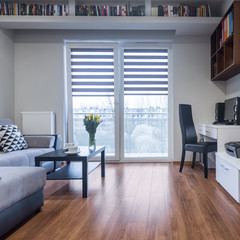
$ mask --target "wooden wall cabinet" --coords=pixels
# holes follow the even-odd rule
[[[232,4],[211,36],[211,81],[222,81],[227,80],[232,77],[240,73],[240,1],[234,1]],[[224,29],[228,29],[226,23],[231,28],[232,25],[232,32],[230,32],[228,37],[223,37],[224,33]],[[225,27],[224,23],[229,15],[232,14],[231,22],[226,22]]]

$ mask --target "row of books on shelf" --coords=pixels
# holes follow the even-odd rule
[[[108,6],[110,5],[90,5],[92,6],[84,5],[76,5],[75,8],[75,15],[78,16],[145,16],[145,6],[131,6],[129,3],[125,5]],[[183,16],[206,17],[211,17],[211,14],[210,5],[201,5],[200,7],[188,6],[182,6],[184,5],[176,6],[166,5],[164,6],[160,5],[156,7],[152,7],[152,16]]]
[[[14,3],[10,3],[6,2],[0,4],[0,15],[19,15],[42,16],[40,15],[49,16],[68,16],[68,4],[61,5],[45,4],[36,4]],[[78,16],[145,16],[145,5],[133,6],[129,3],[128,3],[124,5],[109,6],[111,5],[75,5],[75,15]],[[160,5],[156,7],[152,7],[152,16],[194,16],[211,17],[210,5],[202,5],[199,7],[187,6],[179,5],[181,6],[163,5],[165,6]]]
[[[192,6],[182,5],[178,6],[166,5],[160,5],[156,7],[152,7],[152,16],[185,16],[204,17],[211,17],[211,12],[210,5],[202,5],[198,7]]]
[[[133,6],[128,3],[129,4],[112,6],[106,5],[90,5],[92,6],[84,5],[76,5],[75,8],[75,15],[78,16],[145,16],[145,6]]]
[[[0,15],[20,15],[39,16],[43,16],[41,15],[48,16],[67,16],[68,14],[68,6],[67,4],[63,5],[43,4],[34,4],[14,3],[1,3],[0,6]]]
[[[220,41],[220,46],[225,42],[228,37],[232,35],[233,31],[233,15],[232,10],[222,21],[222,37]]]

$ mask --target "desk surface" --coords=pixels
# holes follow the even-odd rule
[[[217,143],[218,152],[223,152],[225,151],[225,147],[224,144],[228,142],[235,141],[240,141],[240,125],[223,125],[203,124],[199,124],[198,127],[198,133],[203,136],[206,141],[210,140],[208,138],[214,139]]]
[[[235,128],[240,129],[240,125],[231,125],[217,124],[198,124],[199,127],[207,127],[219,129],[221,128],[224,129],[229,129],[227,128],[231,129]]]

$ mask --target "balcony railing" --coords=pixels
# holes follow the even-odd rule
[[[141,154],[145,156],[152,156],[152,154],[161,156],[166,156],[168,152],[168,115],[165,111],[161,112],[143,111],[136,110],[134,111],[124,113],[125,117],[124,122],[124,150],[126,155],[132,156]],[[75,111],[73,115],[74,131],[74,139],[76,144],[81,145],[88,145],[88,134],[85,129],[83,122],[84,116],[92,113],[100,115],[103,121],[99,126],[97,130],[96,139],[98,145],[106,145],[106,155],[114,155],[115,151],[115,132],[114,113],[106,110],[104,111],[98,111],[87,111],[80,113]]]

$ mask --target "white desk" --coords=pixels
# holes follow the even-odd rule
[[[213,140],[217,141],[217,151],[220,152],[225,152],[225,148],[224,144],[231,141],[240,141],[240,125],[223,125],[203,124],[199,124],[198,127],[198,132],[201,138],[203,138],[206,140]]]
[[[235,200],[240,204],[240,159],[231,156],[226,153],[224,144],[228,142],[235,141],[240,141],[240,126],[230,125],[221,125],[203,124],[198,125],[198,132],[200,135],[200,137],[207,141],[217,141],[216,165],[216,179]],[[209,162],[211,162],[211,156],[209,153]]]

